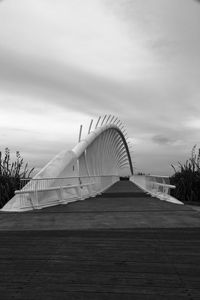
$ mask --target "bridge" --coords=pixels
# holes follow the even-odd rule
[[[102,193],[120,179],[120,177],[129,178],[151,194],[166,199],[180,203],[179,201],[169,196],[169,190],[175,186],[170,185],[168,177],[152,176],[145,176],[143,183],[140,178],[133,176],[133,168],[126,131],[124,126],[120,120],[110,115],[105,115],[102,119],[100,116],[92,128],[93,122],[92,119],[86,136],[82,138],[82,124],[80,128],[78,144],[71,150],[64,150],[53,158],[32,180],[22,179],[22,187],[19,191],[15,191],[15,196],[3,207],[2,211],[26,211],[45,208],[45,207],[68,203],[79,200],[83,200]]]
[[[2,299],[190,299],[199,299],[200,295],[199,281],[200,275],[200,214],[190,206],[184,205],[169,195],[169,190],[174,187],[169,184],[168,178],[156,176],[138,177],[134,175],[128,143],[122,126],[119,120],[109,116],[97,120],[92,129],[92,121],[88,130],[88,134],[83,140],[81,136],[82,126],[80,131],[78,144],[70,151],[65,151],[59,154],[51,161],[28,183],[23,182],[23,186],[3,209],[0,214],[0,229],[1,245],[0,249],[1,279],[0,290]]]

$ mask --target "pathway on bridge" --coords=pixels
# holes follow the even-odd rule
[[[0,291],[1,299],[93,299],[149,299],[200,299],[200,213],[189,207],[170,203],[150,197],[130,181],[122,181],[115,184],[101,196],[63,206],[52,207],[38,211],[22,213],[0,213],[0,237],[1,241],[0,252]]]
[[[151,197],[140,189],[133,183],[129,181],[120,181],[115,184],[100,196],[82,201],[73,202],[67,205],[61,205],[39,210],[22,213],[0,213],[0,230],[46,230],[93,229],[102,229],[109,228],[113,229],[148,228],[193,227],[200,227],[200,222],[199,213],[195,211],[189,206],[174,204]]]

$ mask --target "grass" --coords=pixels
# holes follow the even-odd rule
[[[11,162],[10,151],[7,147],[3,155],[1,151],[0,152],[0,208],[2,208],[14,195],[14,191],[20,189],[20,179],[23,178],[29,179],[32,172],[33,172],[34,168],[33,168],[29,170],[28,167],[28,163],[24,164],[23,158],[21,156],[18,150],[16,153],[16,157],[14,162]]]
[[[191,157],[183,164],[182,165],[179,161],[179,168],[177,171],[173,165],[172,166],[173,168],[175,173],[174,174],[170,179],[170,183],[176,186],[176,187],[177,188],[172,191],[172,196],[173,196],[183,202],[189,203],[193,202],[200,203],[200,148],[198,149],[196,145],[192,148]]]

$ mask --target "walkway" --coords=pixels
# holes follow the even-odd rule
[[[123,299],[154,299],[200,299],[200,213],[187,206],[173,204],[150,197],[132,183],[128,181],[122,181],[117,183],[101,196],[82,201],[75,202],[64,206],[53,207],[38,211],[23,213],[0,213],[0,237],[1,241],[0,254],[0,291],[1,299],[93,299]]]

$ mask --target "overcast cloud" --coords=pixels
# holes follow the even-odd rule
[[[42,167],[51,157],[64,148],[70,148],[76,145],[80,123],[84,125],[85,131],[91,119],[107,113],[118,116],[126,125],[130,140],[134,143],[132,157],[137,169],[149,173],[168,174],[172,172],[171,163],[185,160],[194,144],[199,144],[200,120],[200,88],[199,84],[200,72],[200,7],[199,1],[186,0],[59,0],[5,0],[0,3],[0,150],[8,146],[13,151],[20,150],[25,159],[38,168]]]

